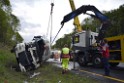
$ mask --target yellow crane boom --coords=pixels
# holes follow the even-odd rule
[[[81,32],[82,30],[82,28],[79,20],[78,17],[75,17],[74,20],[74,24],[76,28],[77,33],[78,32]],[[76,8],[75,7],[74,1],[73,0],[69,0],[70,5],[73,12]]]

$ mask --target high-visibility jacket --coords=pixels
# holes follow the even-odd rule
[[[70,58],[70,49],[66,47],[65,46],[62,50],[62,58]]]
[[[70,52],[69,48],[66,47],[62,49],[63,54],[69,54],[69,50]]]

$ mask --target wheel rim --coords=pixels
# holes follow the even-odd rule
[[[85,62],[84,57],[82,57],[79,59],[80,63],[84,63]]]
[[[97,57],[94,61],[95,64],[100,64],[101,63],[101,59]]]

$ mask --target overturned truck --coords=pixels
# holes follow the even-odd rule
[[[21,71],[24,72],[36,69],[37,68],[47,60],[51,57],[51,50],[49,41],[44,38],[41,36],[34,36],[33,40],[31,42],[25,43],[20,43],[16,45],[13,49],[14,54],[15,53],[18,65]]]

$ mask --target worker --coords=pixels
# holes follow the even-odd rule
[[[109,52],[109,47],[106,39],[105,39],[101,42],[102,50],[102,54],[103,58],[102,56],[102,61],[104,68],[105,74],[103,75],[108,76],[110,75],[110,66],[108,61],[109,59],[109,55],[110,57]]]
[[[71,55],[70,52],[70,48],[69,50],[67,43],[66,45],[65,43],[64,48],[63,47],[61,53],[60,62],[62,59],[62,70],[63,68],[62,73],[62,74],[66,73],[68,70],[69,60]]]

